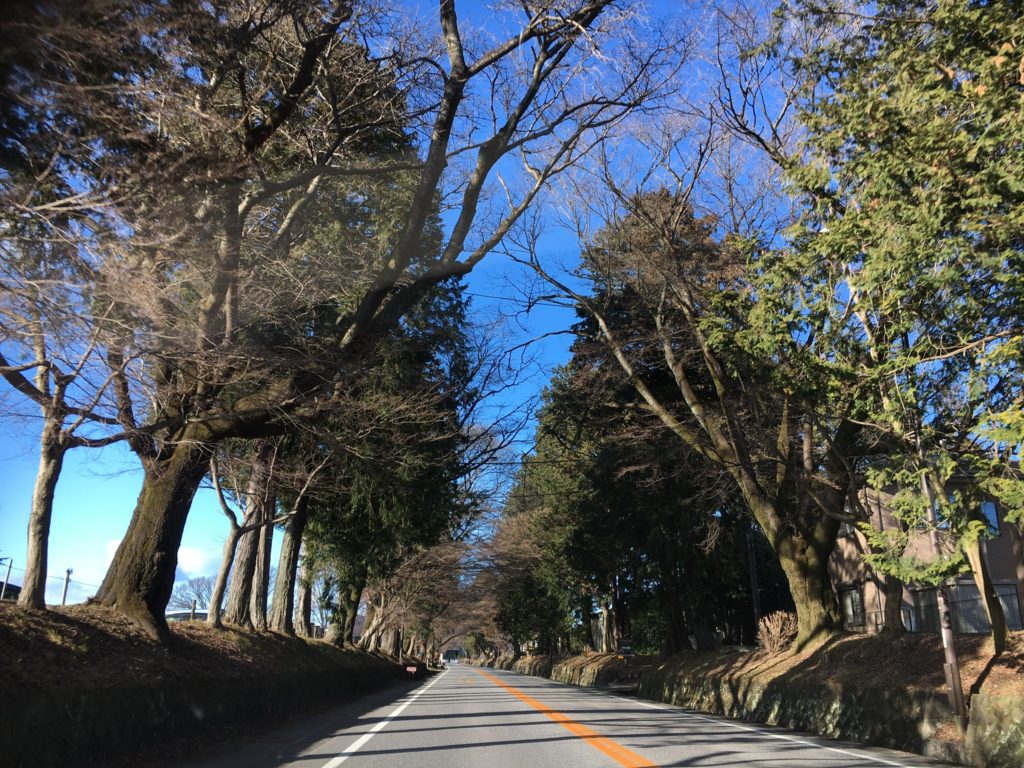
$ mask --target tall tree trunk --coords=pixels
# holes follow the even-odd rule
[[[600,605],[601,621],[601,646],[600,651],[603,653],[609,653],[614,650],[613,623],[612,612],[610,607],[606,602],[602,601]]]
[[[48,541],[56,486],[67,449],[63,439],[61,421],[44,413],[44,425],[40,440],[40,460],[34,488],[28,529],[27,556],[24,578],[18,604],[23,607],[41,610],[45,609],[45,596],[48,561]]]
[[[297,617],[297,633],[302,636],[309,637],[313,636],[312,621],[312,575],[310,571],[308,557],[303,557],[298,580],[298,589],[296,613]]]
[[[584,633],[583,637],[584,647],[584,651],[595,651],[596,647],[593,630],[593,601],[591,596],[588,594],[581,597],[580,610]]]
[[[888,635],[896,635],[905,633],[906,629],[903,623],[902,612],[902,605],[904,589],[904,583],[897,577],[890,575],[885,575],[884,582],[885,599],[882,632]]]
[[[842,626],[836,594],[828,573],[828,557],[836,538],[829,540],[827,536],[816,536],[813,542],[792,533],[778,541],[774,547],[793,596],[793,602],[797,610],[797,648],[802,649],[819,642],[838,632]],[[820,523],[830,522],[827,518]]]
[[[807,517],[769,527],[772,522],[786,518],[774,509],[771,517],[756,517],[777,556],[793,597],[798,627],[796,649],[803,649],[821,642],[842,630],[842,621],[836,596],[828,569],[829,557],[834,549],[840,521],[822,514],[817,517]]]
[[[167,456],[145,460],[143,484],[129,529],[118,548],[96,599],[104,605],[113,606],[138,625],[152,638],[163,641],[170,637],[164,613],[173,588],[181,537],[194,495],[207,471],[210,449],[187,429],[183,438],[171,448]]]
[[[253,580],[259,548],[261,528],[255,527],[244,532],[238,542],[228,598],[223,618],[227,622],[244,627],[252,627],[251,604]],[[273,445],[268,441],[258,441],[254,454],[250,476],[246,487],[244,529],[264,522],[272,478]]]
[[[226,590],[228,577],[233,564],[238,543],[241,536],[240,529],[233,524],[225,541],[221,562],[212,591],[207,621],[210,626],[218,628],[222,627],[222,621],[224,594]]]
[[[664,589],[664,613],[667,625],[664,643],[664,651],[667,656],[692,649],[689,638],[690,633],[682,607],[680,595],[673,582],[664,582],[664,584],[672,583],[672,589]]]
[[[1012,550],[1016,558],[1017,594],[1020,616],[1024,618],[1024,524],[1018,524],[1012,528],[1011,534],[1012,538]]]
[[[223,618],[226,622],[243,627],[251,627],[250,601],[255,565],[258,551],[259,529],[254,528],[242,534],[239,539],[232,574],[229,592]],[[252,510],[247,509],[246,520],[258,520],[259,511],[255,506],[255,499],[248,502],[254,505]]]
[[[995,655],[1000,655],[1005,651],[1007,640],[1007,626],[1004,613],[989,572],[986,559],[983,553],[981,540],[977,538],[964,545],[964,550],[972,569],[972,575],[980,594],[983,605],[990,623]]]
[[[296,503],[292,516],[288,520],[285,526],[274,587],[274,591],[268,623],[271,630],[290,635],[295,634],[293,622],[295,588],[302,537],[308,514],[308,497],[302,496]]]
[[[338,588],[339,596],[339,606],[343,613],[341,620],[341,643],[353,644],[354,631],[359,607],[365,587],[367,572],[365,565],[358,570],[353,578],[346,583],[340,583]],[[368,625],[370,616],[368,611],[367,620]]]
[[[262,526],[259,530],[259,535],[253,573],[253,582],[250,594],[250,622],[256,631],[264,632],[268,630],[267,609],[271,564],[271,556],[274,528],[273,521],[276,509],[276,496],[270,495],[264,502],[262,516]]]
[[[388,617],[388,613],[385,594],[382,593],[377,599],[368,600],[365,619],[364,632],[360,642],[360,646],[369,650],[374,651],[381,648]]]
[[[612,596],[613,636],[613,646],[612,650],[617,651],[621,649],[623,639],[626,635],[626,611],[624,601],[622,600],[618,576],[613,583]]]

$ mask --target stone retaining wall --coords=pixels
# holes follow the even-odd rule
[[[972,765],[988,768],[1021,768],[1024,764],[1024,701],[1006,696],[991,696],[983,692],[973,696],[971,700],[971,715],[967,733],[966,746],[967,756]]]

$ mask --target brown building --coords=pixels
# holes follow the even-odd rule
[[[861,557],[869,548],[866,537],[852,525],[843,524],[829,567],[846,627],[853,631],[877,632],[883,627],[886,596],[883,576],[873,572]],[[1004,521],[1002,511],[993,501],[983,502],[981,510],[994,535],[982,543],[982,550],[1010,629],[1021,630],[1024,611],[1024,539],[1017,527]],[[972,576],[968,573],[958,578],[949,593],[955,632],[984,633],[991,629]],[[903,588],[901,613],[904,626],[911,631],[939,631],[935,588],[910,584]],[[871,526],[883,531],[897,527],[897,522],[885,503],[892,494],[865,488],[859,496],[869,513]],[[925,531],[911,537],[906,553],[927,560],[932,550],[931,540]]]

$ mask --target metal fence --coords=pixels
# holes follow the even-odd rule
[[[958,584],[949,588],[949,602],[951,609],[954,631],[958,633],[986,634],[991,628],[980,594],[974,585]],[[907,630],[914,631],[939,632],[939,620],[935,588],[913,590],[914,607],[903,609],[903,620]],[[1008,629],[1013,630],[1024,629],[1016,586],[1012,584],[996,584],[995,588],[1004,612]]]

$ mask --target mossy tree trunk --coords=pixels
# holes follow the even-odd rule
[[[158,458],[145,460],[143,484],[130,525],[116,553],[96,599],[102,604],[112,606],[136,623],[152,638],[164,641],[169,635],[164,613],[173,588],[182,533],[195,493],[207,471],[211,449],[187,430],[184,439],[177,441],[167,454]]]
[[[782,536],[776,531],[767,532],[770,542],[774,536],[773,546],[778,555],[780,565],[787,579],[797,615],[798,632],[795,646],[801,649],[820,643],[842,629],[842,621],[828,568],[828,564],[840,523],[836,518],[820,517],[815,524],[801,532],[791,530]]]

